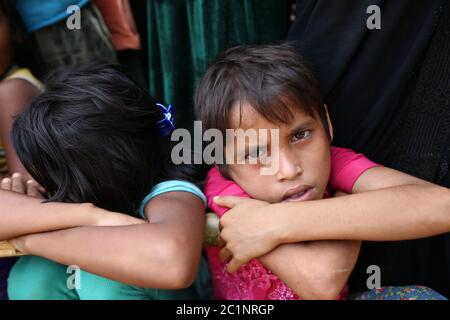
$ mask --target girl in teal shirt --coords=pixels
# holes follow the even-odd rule
[[[65,71],[55,76],[47,85],[46,89],[15,121],[12,132],[13,142],[21,161],[33,177],[46,191],[47,202],[38,206],[24,195],[0,190],[1,210],[0,239],[12,239],[13,246],[30,256],[20,258],[11,271],[8,281],[8,294],[11,299],[184,299],[207,298],[209,293],[208,273],[201,257],[204,221],[205,198],[196,185],[196,171],[192,167],[171,165],[170,155],[171,143],[168,136],[173,128],[172,109],[156,103],[154,99],[113,67],[102,65],[86,65]],[[10,185],[20,185],[16,175]],[[70,282],[74,275],[79,277],[71,287]]]

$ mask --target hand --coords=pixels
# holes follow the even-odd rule
[[[21,174],[19,173],[14,173],[11,177],[2,179],[0,186],[2,190],[11,191],[27,195],[33,197],[44,199],[43,194],[45,193],[45,189],[40,186],[36,181],[30,179],[25,183]]]
[[[251,259],[259,257],[271,251],[280,244],[279,237],[281,232],[276,228],[280,226],[277,220],[273,205],[263,201],[229,196],[221,196],[214,199],[215,203],[219,205],[230,209],[220,220],[221,231],[220,237],[224,244],[224,246],[220,253],[220,259],[224,262],[230,260],[226,269],[230,272],[234,272],[243,264],[247,263]]]

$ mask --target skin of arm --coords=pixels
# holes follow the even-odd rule
[[[299,296],[303,299],[326,300],[336,299],[339,295],[347,281],[356,263],[360,248],[361,241],[341,241],[333,240],[331,241],[316,241],[286,244],[282,244],[270,252],[258,258],[261,263],[275,274],[282,280]],[[227,267],[229,272],[233,272],[237,269],[238,265],[233,263],[239,259],[231,261]],[[220,258],[224,261],[230,257],[227,250],[222,250]],[[334,196],[341,196],[346,195],[343,193],[338,193]]]
[[[168,289],[178,289],[190,286],[195,279],[199,264],[202,246],[205,210],[201,200],[189,193],[183,192],[169,192],[156,197],[149,202],[145,208],[145,212],[149,221],[142,220],[141,223],[125,226],[90,226],[30,235],[18,238],[11,241],[16,248],[25,253],[40,256],[65,265],[76,265],[86,271],[121,282],[142,287]]]
[[[221,237],[227,244],[223,256],[234,257],[231,261],[234,267],[239,266],[253,258],[264,255],[283,243],[293,243],[305,241],[338,239],[346,240],[390,241],[411,239],[432,236],[450,231],[450,190],[416,178],[395,170],[383,167],[374,167],[363,173],[357,180],[352,190],[355,194],[339,197],[305,202],[270,204],[261,201],[229,197],[221,197],[215,200],[219,205],[232,208],[221,220],[222,229]]]
[[[26,81],[19,79],[10,79],[12,80],[7,80],[0,83],[0,138],[6,153],[9,170],[11,172],[20,172],[29,179],[29,175],[21,163],[12,145],[10,133],[14,119],[24,108],[28,106],[32,99],[39,93],[38,89]]]
[[[335,207],[333,214],[326,214],[326,219],[332,219],[333,223],[324,224],[321,228],[312,228],[319,220],[311,218],[311,228],[306,236],[314,240],[318,236],[323,239],[352,239],[372,241],[387,241],[406,240],[433,236],[450,231],[450,189],[433,184],[392,169],[381,167],[376,167],[366,171],[356,182],[353,188],[353,194],[340,198],[326,199],[331,201],[321,203],[330,209],[317,210],[317,212],[329,213]],[[296,237],[295,233],[292,229],[282,236],[287,242]],[[346,207],[339,201],[347,201]],[[321,231],[319,236],[316,230]]]
[[[107,211],[88,203],[79,204],[71,203],[41,203],[44,198],[42,194],[46,191],[33,180],[24,181],[23,176],[19,173],[14,173],[11,177],[2,179],[0,185],[0,201],[2,205],[0,208],[0,218],[2,222],[0,225],[0,240],[4,240],[29,234],[52,231],[82,226],[116,226],[137,224],[142,223],[143,219],[138,219],[124,214]]]
[[[262,263],[282,280],[299,296],[306,300],[331,300],[337,298],[345,285],[356,263],[359,252],[361,242],[357,241],[344,241],[334,240],[332,241],[315,241],[281,245],[267,254],[258,259]]]
[[[359,254],[361,243],[360,241],[347,241],[332,240],[328,241],[315,241],[287,244],[282,244],[267,254],[258,259],[262,263],[282,280],[299,296],[306,300],[331,300],[337,298],[345,285],[356,263]],[[347,194],[338,191],[335,196],[343,196]]]
[[[103,215],[103,210],[95,207],[90,204],[80,204],[50,203],[42,204],[42,199],[33,198],[16,192],[0,190],[0,201],[1,205],[0,210],[0,240],[6,240],[27,234],[58,230],[80,226],[89,225],[96,225],[100,220]]]

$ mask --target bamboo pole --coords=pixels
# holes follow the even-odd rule
[[[15,249],[8,241],[0,241],[0,258],[7,257],[22,256],[23,254]]]

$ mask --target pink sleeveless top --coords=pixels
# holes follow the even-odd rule
[[[301,298],[281,280],[256,259],[254,259],[242,266],[234,273],[227,272],[225,263],[221,262],[219,258],[220,247],[207,247],[206,251],[208,258],[215,298],[227,300],[297,300]],[[336,189],[350,194],[354,184],[360,175],[370,168],[378,165],[368,160],[363,154],[357,154],[349,149],[331,147],[331,171],[327,194],[333,194]],[[230,180],[225,179],[220,173],[216,166],[209,171],[204,191],[208,201],[208,205],[220,218],[228,209],[214,204],[213,197],[221,195],[229,195],[243,197],[250,197],[237,184]],[[346,285],[337,299],[346,299],[348,295],[348,290]]]

